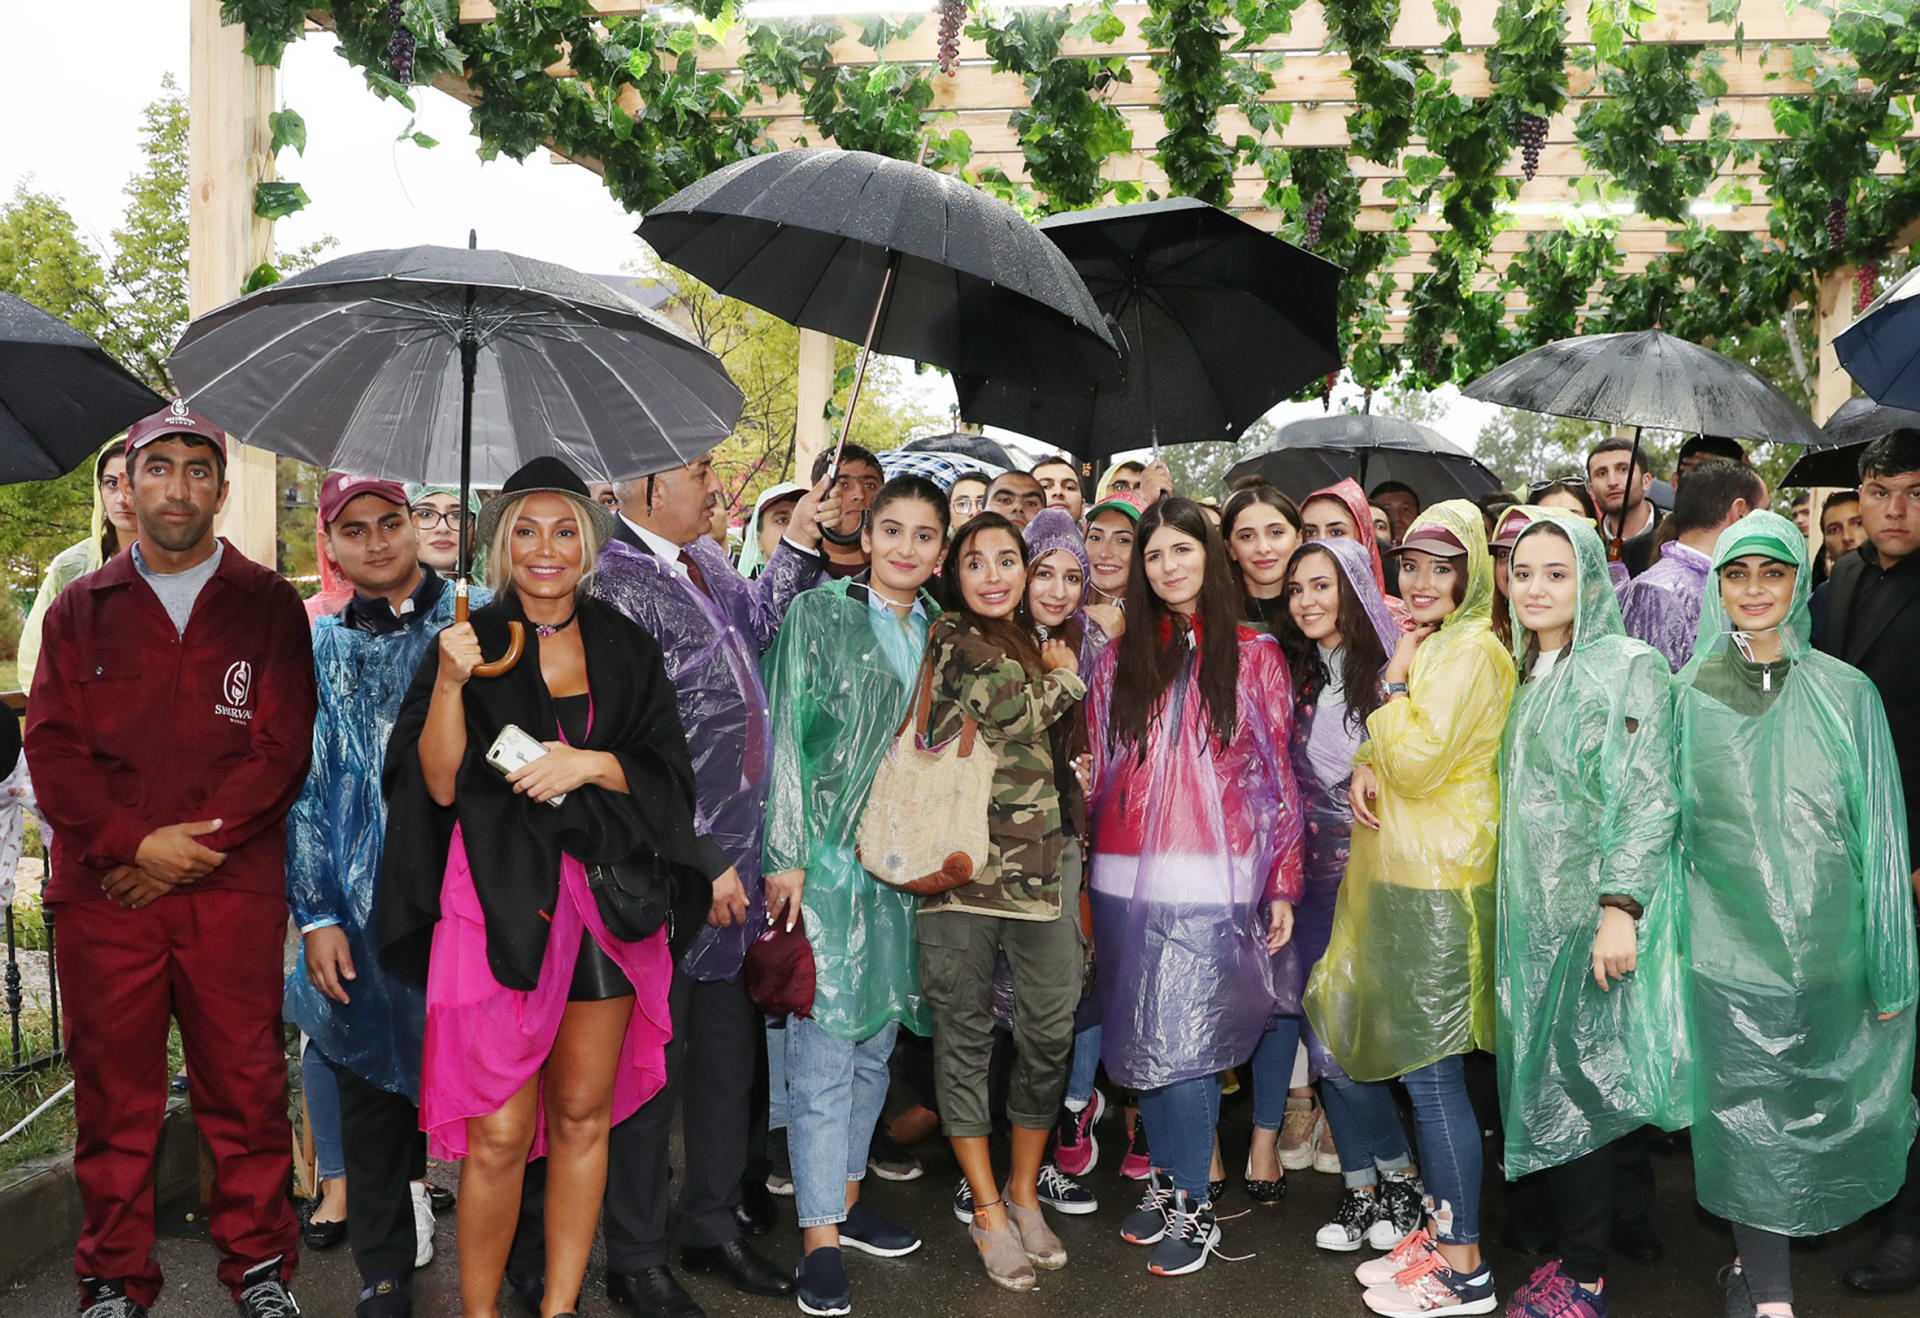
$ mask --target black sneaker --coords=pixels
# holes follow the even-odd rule
[[[806,1254],[796,1272],[797,1301],[801,1312],[821,1318],[834,1318],[851,1313],[850,1287],[841,1250],[833,1247],[820,1247]]]
[[[1379,1218],[1368,1232],[1367,1240],[1370,1246],[1381,1251],[1391,1251],[1407,1235],[1421,1226],[1425,1219],[1425,1192],[1423,1184],[1418,1177],[1401,1173],[1386,1173],[1381,1176],[1378,1192]]]
[[[1183,1192],[1177,1192],[1167,1211],[1165,1234],[1155,1247],[1149,1261],[1148,1270],[1156,1275],[1169,1276],[1185,1275],[1202,1269],[1209,1253],[1218,1246],[1221,1238],[1212,1203],[1196,1204]]]
[[[904,1182],[920,1179],[924,1169],[915,1155],[900,1146],[882,1129],[877,1129],[872,1138],[867,1166],[877,1176],[887,1181]]]
[[[410,1284],[406,1279],[388,1278],[362,1289],[359,1293],[354,1318],[411,1318],[412,1310]]]
[[[975,1201],[970,1183],[966,1176],[962,1174],[952,1197],[953,1213],[957,1220],[966,1225],[972,1224]]]
[[[280,1278],[281,1259],[276,1257],[254,1266],[243,1275],[236,1301],[237,1311],[241,1318],[300,1318],[300,1310]]]
[[[1042,1164],[1038,1179],[1038,1196],[1042,1204],[1069,1215],[1093,1214],[1098,1208],[1097,1198],[1092,1191],[1064,1173],[1053,1161]]]
[[[1147,1179],[1146,1190],[1138,1207],[1122,1221],[1120,1230],[1124,1239],[1133,1244],[1150,1245],[1157,1243],[1165,1234],[1167,1227],[1167,1212],[1176,1192],[1170,1174],[1153,1170]]]
[[[769,1131],[766,1156],[770,1168],[766,1180],[767,1189],[774,1195],[785,1197],[793,1197],[795,1193],[790,1162],[788,1135],[786,1128],[780,1128]]]
[[[1757,1308],[1752,1298],[1748,1281],[1741,1267],[1737,1263],[1723,1268],[1719,1275],[1719,1280],[1725,1291],[1725,1312],[1728,1318],[1756,1318]]]
[[[128,1295],[123,1281],[86,1277],[80,1282],[86,1307],[82,1310],[81,1318],[148,1318],[148,1310]]]
[[[1314,1240],[1317,1247],[1338,1252],[1351,1252],[1357,1250],[1380,1219],[1381,1209],[1378,1196],[1369,1188],[1347,1187],[1332,1220],[1318,1229]]]
[[[898,1257],[917,1251],[924,1242],[909,1230],[886,1219],[867,1207],[863,1202],[856,1201],[848,1210],[847,1218],[838,1226],[842,1247],[851,1247],[879,1257]]]

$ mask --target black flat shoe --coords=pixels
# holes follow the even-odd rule
[[[1920,1238],[1902,1233],[1886,1234],[1866,1260],[1843,1273],[1843,1281],[1850,1289],[1875,1293],[1898,1293],[1910,1290],[1920,1283]]]
[[[631,1272],[607,1271],[606,1276],[608,1300],[637,1318],[705,1318],[704,1312],[663,1264]]]
[[[720,1245],[683,1248],[681,1262],[689,1272],[722,1277],[737,1290],[749,1294],[773,1297],[793,1295],[796,1290],[796,1280],[754,1252],[744,1241],[738,1239]]]
[[[1209,1201],[1218,1203],[1227,1190],[1227,1182],[1224,1178],[1219,1180],[1209,1180],[1208,1185]]]
[[[430,1182],[427,1187],[430,1202],[435,1215],[443,1215],[455,1208],[457,1201],[454,1193]]]
[[[302,1240],[307,1247],[316,1251],[327,1251],[335,1248],[345,1241],[347,1234],[347,1221],[343,1220],[318,1222],[310,1220],[302,1230]]]
[[[733,1211],[735,1220],[745,1234],[752,1236],[765,1235],[777,1224],[777,1212],[774,1195],[766,1188],[764,1178],[744,1180],[741,1186],[741,1203]]]
[[[1246,1194],[1254,1203],[1263,1205],[1276,1203],[1285,1197],[1286,1187],[1284,1172],[1281,1178],[1270,1180],[1261,1180],[1253,1177],[1249,1160],[1243,1179],[1243,1186]],[[1224,1182],[1214,1184],[1224,1188]]]

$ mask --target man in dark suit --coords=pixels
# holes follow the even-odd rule
[[[1860,505],[1868,542],[1836,561],[1822,592],[1821,626],[1815,639],[1821,649],[1860,669],[1873,681],[1885,706],[1902,775],[1916,896],[1920,896],[1920,744],[1920,683],[1914,680],[1914,656],[1920,652],[1920,510],[1920,428],[1895,431],[1870,444],[1860,459]],[[1907,1182],[1884,1219],[1882,1239],[1866,1260],[1843,1274],[1847,1286],[1869,1292],[1905,1292],[1920,1282],[1920,1146],[1909,1154]],[[1916,1065],[1915,1092],[1920,1096],[1920,1065]]]

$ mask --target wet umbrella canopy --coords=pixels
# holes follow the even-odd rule
[[[117,363],[90,338],[58,318],[12,294],[0,293],[0,484],[61,477],[95,453],[105,441],[134,422],[165,407],[167,402]]]
[[[1877,404],[1866,398],[1854,398],[1840,406],[1821,429],[1819,437],[1780,481],[1783,488],[1821,486],[1850,488],[1858,482],[1858,459],[1867,444],[1895,430],[1920,427],[1920,412]]]
[[[1833,341],[1838,360],[1872,398],[1885,405],[1920,410],[1920,269],[1909,271]]]
[[[1227,475],[1228,484],[1256,473],[1295,499],[1349,477],[1368,490],[1383,481],[1394,480],[1410,485],[1427,505],[1453,498],[1474,498],[1500,488],[1499,479],[1474,457],[1429,427],[1392,417],[1354,414],[1308,418],[1283,427],[1271,445],[1236,464]]]

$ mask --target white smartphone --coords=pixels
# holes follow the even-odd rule
[[[503,775],[507,775],[549,753],[544,745],[516,725],[508,724],[500,732],[486,754],[486,761]],[[565,801],[566,793],[548,799],[546,803],[557,808]]]

